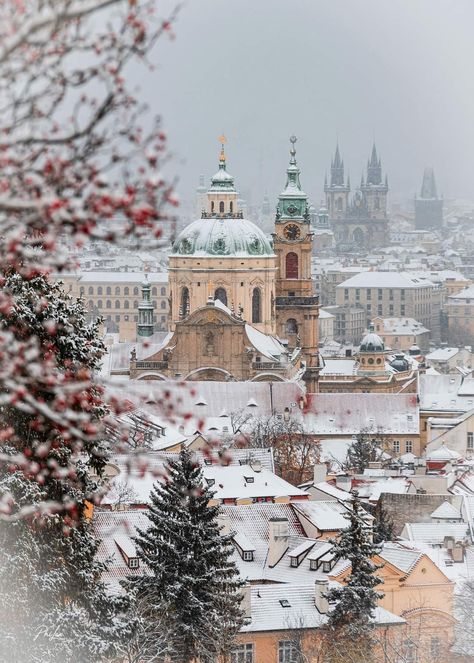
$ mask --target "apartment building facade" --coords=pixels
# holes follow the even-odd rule
[[[440,301],[437,288],[433,283],[425,279],[422,280],[403,272],[378,272],[373,271],[359,274],[345,281],[336,287],[336,304],[340,306],[361,307],[365,310],[368,324],[375,316],[385,318],[404,317],[413,318],[432,331],[439,328],[440,308]]]

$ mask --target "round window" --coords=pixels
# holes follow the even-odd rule
[[[374,360],[373,358],[369,358],[368,361],[369,364],[374,364]]]

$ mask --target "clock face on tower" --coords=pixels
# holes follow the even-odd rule
[[[289,240],[295,240],[299,238],[301,233],[301,231],[298,225],[294,224],[290,224],[285,227],[284,232],[284,236]]]

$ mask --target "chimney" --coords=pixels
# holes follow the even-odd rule
[[[241,599],[240,608],[242,612],[244,620],[251,621],[252,617],[251,608],[251,584],[245,584],[241,589],[242,601]]]
[[[327,471],[327,469],[326,464],[322,463],[316,463],[314,466],[314,476],[313,481],[314,485],[318,484],[326,481]]]
[[[220,512],[217,517],[217,521],[218,525],[221,529],[220,530],[220,536],[226,536],[230,534],[231,530],[229,514],[227,513]]]
[[[339,475],[337,476],[336,477],[336,487],[347,492],[351,491],[352,485],[352,479],[350,476],[346,475]]]
[[[461,541],[456,541],[453,546],[450,550],[451,556],[454,562],[462,563],[464,560],[464,547]]]
[[[444,539],[444,547],[448,550],[452,551],[454,547],[455,540],[453,536],[445,536]]]
[[[328,580],[325,578],[315,579],[315,596],[314,594],[315,605],[320,614],[327,614],[329,610],[329,602],[325,595],[327,594],[328,590]]]
[[[280,560],[288,549],[289,529],[289,523],[287,518],[275,517],[269,519],[269,539],[268,566],[271,568],[275,566]]]
[[[261,472],[262,466],[261,460],[257,459],[251,459],[250,464],[250,466],[255,473],[257,473]]]

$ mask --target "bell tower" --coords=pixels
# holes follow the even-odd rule
[[[290,140],[291,146],[286,185],[278,199],[273,237],[274,249],[277,259],[276,300],[277,331],[280,338],[288,340],[288,349],[301,353],[302,365],[304,369],[304,379],[309,393],[315,393],[318,389],[319,360],[318,345],[318,325],[319,307],[318,298],[313,292],[311,273],[311,262],[313,235],[311,229],[308,199],[300,184],[300,171],[296,161],[296,137],[292,136]]]

